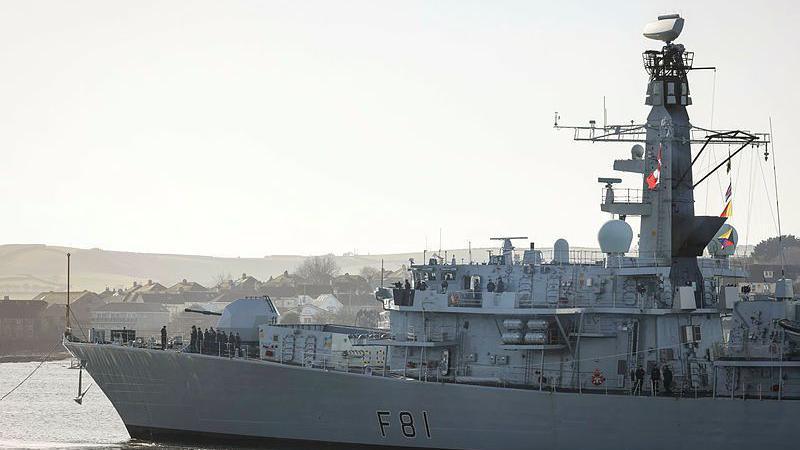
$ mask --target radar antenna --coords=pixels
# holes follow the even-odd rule
[[[503,257],[506,261],[506,264],[511,264],[512,260],[514,247],[511,240],[524,239],[528,239],[528,237],[493,237],[489,240],[503,240],[502,253]]]

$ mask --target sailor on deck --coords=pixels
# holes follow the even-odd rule
[[[657,395],[659,389],[659,385],[661,376],[660,368],[655,364],[651,370],[651,376],[652,390],[654,395]]]
[[[640,364],[634,372],[634,385],[633,394],[641,394],[642,387],[645,374],[645,371]]]
[[[671,394],[671,387],[673,376],[673,374],[669,366],[665,365],[662,371],[664,387],[665,393]]]
[[[196,347],[198,335],[196,326],[193,325],[191,328],[190,341],[190,352],[194,352],[196,351]]]

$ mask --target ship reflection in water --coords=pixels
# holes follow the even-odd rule
[[[209,446],[205,447],[189,446],[185,447],[145,442],[131,441],[122,422],[103,392],[94,384],[87,393],[81,406],[72,401],[76,393],[78,370],[68,370],[70,364],[69,360],[47,362],[23,385],[0,403],[0,449],[118,449],[122,450],[145,449],[195,449],[200,448],[217,449],[222,447]],[[0,363],[0,393],[5,394],[37,366],[37,362],[23,363]],[[83,377],[89,377],[85,371]]]

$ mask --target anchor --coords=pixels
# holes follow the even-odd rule
[[[85,365],[85,361],[81,360],[79,364],[79,376],[78,391],[77,389],[78,395],[73,399],[77,404],[82,405],[83,398],[91,387],[91,383],[86,389],[87,390],[82,390],[82,372]]]

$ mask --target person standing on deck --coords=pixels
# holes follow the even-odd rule
[[[165,350],[167,346],[167,333],[166,326],[164,325],[161,330],[161,350]]]
[[[190,352],[195,352],[197,340],[197,331],[196,326],[193,325],[191,328],[190,339]]]
[[[657,395],[659,390],[659,383],[661,378],[661,374],[660,369],[658,365],[654,365],[651,371],[651,377],[652,389],[653,395]]]
[[[663,378],[664,388],[666,394],[671,394],[671,387],[673,376],[672,372],[669,366],[665,365],[662,371]]]
[[[202,352],[203,338],[203,332],[201,327],[197,327],[196,353],[200,353]]]
[[[635,375],[634,394],[641,394],[644,379],[645,375],[645,371],[641,365],[639,365],[636,370],[634,374]]]

